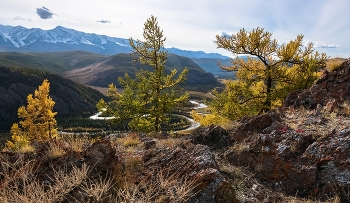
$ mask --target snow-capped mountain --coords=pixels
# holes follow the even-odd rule
[[[51,30],[44,30],[37,28],[28,29],[21,26],[16,26],[16,27],[0,25],[0,51],[18,51],[22,52],[33,51],[37,52],[56,51],[81,50],[104,54],[114,54],[122,52],[130,52],[131,48],[128,39],[117,38],[100,35],[81,32],[63,27],[59,26]]]
[[[132,49],[129,44],[129,40],[127,39],[113,37],[109,37],[104,35],[99,35],[92,33],[86,33],[67,28],[60,26],[50,30],[44,30],[37,28],[28,29],[21,26],[15,26],[17,27],[0,25],[0,51],[3,52],[9,51],[26,52],[38,52],[59,51],[82,50],[102,54],[111,55],[121,53],[128,53],[132,51]],[[169,53],[172,53],[192,58],[229,58],[218,54],[208,54],[201,51],[188,51],[175,48],[168,49]]]

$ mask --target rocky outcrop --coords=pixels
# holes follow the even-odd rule
[[[266,183],[276,191],[284,192],[290,195],[296,194],[303,197],[317,197],[321,199],[337,194],[341,196],[345,196],[350,182],[350,163],[348,159],[350,155],[350,128],[334,131],[315,140],[315,135],[298,130],[291,129],[283,122],[275,122],[270,127],[266,128],[263,132],[248,136],[240,146],[225,152],[224,156],[232,165],[248,167],[256,173],[256,177],[261,181]],[[348,195],[344,201],[349,200]]]
[[[232,165],[245,167],[253,173],[260,183],[269,186],[272,190],[282,192],[288,195],[295,195],[320,200],[326,200],[331,197],[338,196],[341,202],[350,202],[349,188],[350,180],[350,118],[336,109],[345,101],[350,101],[350,61],[346,60],[335,72],[325,72],[321,78],[308,90],[296,91],[289,95],[282,108],[277,111],[272,111],[265,114],[241,120],[241,126],[231,132],[231,139],[236,142],[221,155]]]
[[[339,68],[331,72],[325,70],[322,75],[310,89],[302,90],[298,90],[293,92],[285,99],[284,104],[285,107],[292,106],[299,107],[297,106],[302,106],[314,109],[319,104],[324,107],[327,103],[332,102],[338,105],[347,100],[350,100],[350,58],[341,64]]]

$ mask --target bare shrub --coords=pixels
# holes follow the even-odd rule
[[[83,182],[83,184],[81,186],[82,191],[87,195],[92,202],[101,202],[105,200],[109,200],[113,199],[111,192],[113,185],[114,185],[112,179],[109,177],[108,177],[104,179],[101,177],[98,178],[100,179],[94,180],[89,179],[89,181]]]

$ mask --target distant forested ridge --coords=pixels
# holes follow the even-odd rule
[[[42,83],[44,79],[48,79],[50,83],[50,95],[55,102],[54,111],[58,112],[57,116],[60,117],[83,116],[87,117],[96,111],[96,104],[100,98],[104,98],[104,95],[96,90],[64,78],[58,75],[43,71],[25,68],[11,68],[3,66],[0,66],[0,126],[2,129],[11,125],[12,122],[17,121],[17,109],[21,106],[26,105],[26,99],[28,94],[33,94],[35,89]]]

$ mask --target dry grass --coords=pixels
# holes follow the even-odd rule
[[[193,190],[196,186],[192,182],[188,181],[184,178],[178,178],[177,175],[172,175],[168,177],[161,171],[156,175],[155,182],[149,183],[142,182],[138,184],[130,184],[126,183],[124,187],[117,190],[117,202],[126,202],[145,203],[154,202],[159,203],[164,202],[181,203],[186,202],[194,195]]]
[[[141,143],[139,139],[138,138],[134,138],[129,137],[125,138],[125,141],[124,139],[122,144],[126,147],[132,147],[136,146]]]
[[[234,166],[223,160],[219,160],[218,163],[220,169],[222,173],[230,183],[236,191],[236,195],[239,202],[277,202],[276,199],[280,199],[280,193],[277,198],[273,196],[273,192],[269,190],[262,185],[254,178],[255,174],[251,173],[247,170],[242,167],[238,167]],[[255,196],[259,196],[262,200],[258,200]]]
[[[19,162],[14,163],[12,164],[7,162],[2,164],[3,168],[1,175],[4,177],[0,189],[0,196],[2,197],[1,202],[18,202],[29,203],[33,202],[42,203],[58,202],[63,200],[67,197],[69,193],[83,182],[87,178],[88,174],[88,168],[85,164],[80,168],[74,167],[68,173],[68,170],[64,170],[54,171],[54,176],[49,180],[41,182],[34,176],[33,168],[34,164],[24,164],[20,167],[18,167]],[[12,169],[15,168],[19,168],[15,171],[16,176],[13,175],[14,173],[7,169],[11,168]]]
[[[115,138],[115,140],[114,140],[116,144],[127,148],[136,147],[141,143],[141,141],[138,134],[136,133],[129,133],[124,136],[125,137]]]
[[[134,183],[140,174],[142,167],[141,162],[142,164],[142,158],[140,155],[136,155],[130,154],[129,155],[125,157],[125,167],[124,180],[127,180]]]
[[[7,161],[4,157],[0,156],[0,161],[1,165],[0,172],[0,177],[2,178],[0,184],[0,194],[2,194],[1,192],[14,182],[19,179],[24,179],[28,178],[30,174],[33,174],[34,166],[35,163],[32,161],[24,161],[24,156],[19,156],[17,160],[15,162],[11,163]]]
[[[88,196],[92,203],[93,202],[102,202],[109,199],[112,199],[111,189],[112,190],[114,185],[113,180],[114,179],[108,178],[104,179],[100,177],[98,180],[94,180],[84,181],[81,186],[82,191]]]
[[[249,151],[250,149],[249,144],[248,146],[245,142],[242,142],[234,144],[232,147],[229,148],[240,153]]]
[[[80,152],[82,151],[92,144],[94,140],[90,139],[87,135],[80,134],[76,134],[72,133],[74,134],[65,134],[60,136],[60,138],[61,140],[66,142],[70,144],[72,150],[76,152]]]
[[[36,153],[28,154],[19,153],[20,158],[14,163],[10,163],[6,156],[0,155],[1,166],[0,171],[0,202],[21,202],[25,203],[34,202],[40,203],[61,202],[143,202],[185,202],[194,195],[195,185],[185,178],[181,178],[175,174],[166,174],[160,171],[148,181],[139,182],[141,173],[143,169],[142,155],[139,150],[144,148],[138,134],[134,133],[129,133],[110,138],[115,148],[121,156],[120,170],[116,167],[112,174],[108,174],[104,177],[93,175],[90,176],[91,172],[95,170],[84,163],[80,166],[62,166],[52,165],[42,166],[42,160],[38,161],[35,156]],[[66,155],[66,150],[72,150],[76,152],[82,152],[92,144],[92,140],[85,136],[73,134],[65,134],[47,142],[48,150],[47,155],[42,157],[51,162],[50,158],[58,158]],[[171,139],[160,139],[158,147],[174,147],[182,142],[182,139],[169,138]],[[47,168],[43,171],[42,167]]]
[[[49,148],[47,156],[53,158],[57,158],[62,156],[66,154],[66,153],[62,146],[61,146],[56,142],[54,140],[50,140],[52,141],[49,141]]]
[[[161,202],[185,202],[194,195],[193,190],[195,186],[192,182],[188,181],[184,178],[179,178],[175,175],[166,176],[162,171],[158,172],[153,181],[149,182],[143,182],[136,184],[132,184],[128,177],[125,178],[125,182],[122,187],[115,187],[114,179],[111,177],[93,179],[89,178],[90,168],[84,163],[80,168],[76,167],[68,168],[67,166],[55,171],[52,166],[53,176],[44,181],[38,179],[35,175],[34,164],[24,163],[22,159],[12,164],[5,161],[1,162],[2,167],[0,176],[2,177],[0,188],[0,201],[5,203],[16,202],[30,203],[34,202],[38,203],[71,202],[71,201],[78,202],[132,202],[136,203]],[[134,159],[129,159],[125,170],[137,173],[138,158]],[[75,195],[78,192],[80,196]],[[14,174],[13,169],[16,169]]]
[[[327,60],[326,64],[326,68],[328,71],[332,71],[337,69],[344,61],[346,59],[338,58],[335,58]]]
[[[178,145],[184,141],[180,138],[169,138],[167,139],[161,139],[157,141],[157,146],[160,148],[164,148],[168,147],[172,148]]]
[[[19,148],[17,152],[24,153],[31,153],[35,151],[35,148],[30,144],[24,146],[20,148]]]
[[[314,139],[317,139],[326,135],[330,133],[334,130],[338,131],[343,129],[350,125],[350,118],[346,116],[348,111],[350,113],[350,106],[347,101],[339,108],[335,108],[332,112],[327,111],[325,107],[320,107],[313,110],[309,110],[302,107],[296,109],[292,108],[286,109],[284,121],[290,129],[297,131],[299,133],[303,133],[315,135]]]
[[[340,203],[341,201],[339,197],[337,196],[336,196],[332,198],[327,199],[329,200],[323,201],[311,200],[306,198],[290,197],[285,197],[283,202],[290,203]]]
[[[350,101],[345,101],[344,103],[340,105],[339,112],[339,114],[344,116],[346,117],[350,117]]]

